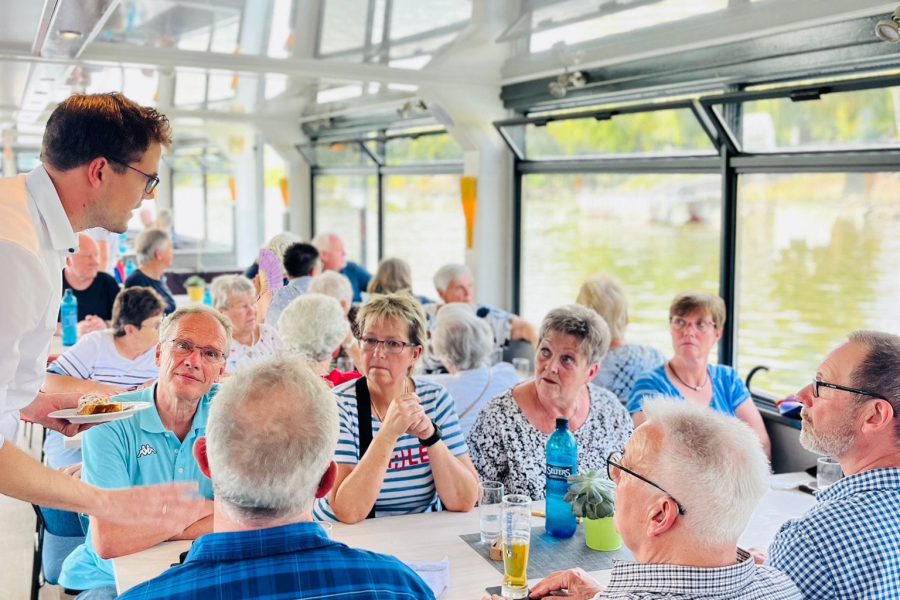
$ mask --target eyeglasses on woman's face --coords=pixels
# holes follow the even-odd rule
[[[681,332],[692,326],[700,333],[705,333],[716,329],[716,325],[712,320],[706,319],[702,319],[695,321],[690,321],[678,316],[670,318],[670,324],[673,330]]]
[[[359,338],[360,348],[366,352],[374,352],[379,344],[383,345],[385,353],[390,354],[399,354],[407,347],[415,347],[416,344],[399,340],[393,340],[389,339],[385,340],[379,339],[372,336],[364,336]]]

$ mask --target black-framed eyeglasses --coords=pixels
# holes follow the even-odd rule
[[[147,182],[144,189],[144,193],[147,195],[151,194],[160,182],[160,178],[156,175],[147,174],[124,161],[115,158],[107,157],[107,160],[124,166],[139,173],[147,178]]]
[[[382,340],[369,336],[365,336],[358,339],[362,350],[371,352],[375,350],[379,344],[383,345],[386,353],[391,354],[399,354],[407,347],[415,347],[415,344],[398,340]]]
[[[883,395],[861,389],[843,386],[831,383],[813,379],[813,396],[819,399],[820,395],[819,387],[824,387],[849,392],[880,399],[884,399]]]
[[[675,502],[679,515],[684,515],[686,511],[683,505],[662,487],[643,476],[629,469],[624,467],[620,464],[623,456],[622,452],[617,451],[610,454],[606,459],[608,476],[611,481],[616,481],[617,477],[614,477],[614,468],[625,472],[650,485],[664,493]]]

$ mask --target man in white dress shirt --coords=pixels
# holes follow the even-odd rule
[[[77,406],[77,394],[45,394],[40,392],[61,298],[62,272],[66,257],[77,251],[77,232],[94,226],[123,233],[132,212],[160,181],[156,174],[163,144],[172,143],[168,119],[154,110],[137,105],[120,94],[73,95],[58,106],[47,121],[41,152],[42,165],[27,174],[0,180],[0,281],[12,287],[0,297],[0,396],[0,493],[35,503],[93,514],[116,521],[158,523],[171,519],[170,513],[202,512],[202,504],[187,497],[184,487],[144,488],[111,492],[97,490],[65,475],[42,467],[14,446],[20,415],[44,426],[72,436],[80,427],[48,416],[52,411]]]

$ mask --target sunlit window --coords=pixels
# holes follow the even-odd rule
[[[459,175],[431,175],[427,176],[390,176],[385,178],[385,257],[400,257],[410,263],[414,293],[433,298],[437,297],[432,281],[433,274],[442,265],[449,262],[463,263],[465,258],[465,223],[460,200]]]
[[[338,176],[320,175],[315,178],[315,229],[317,233],[332,232],[337,233],[343,240],[348,259],[363,265],[371,272],[376,268],[378,260],[378,225],[377,180],[374,175],[342,175]]]
[[[173,167],[173,213],[176,248],[197,249],[209,252],[227,252],[234,248],[234,186],[228,163],[218,153],[201,148],[176,151]]]
[[[860,329],[900,332],[900,277],[895,266],[900,262],[900,240],[897,235],[900,212],[896,191],[900,182],[899,173],[821,173],[813,174],[758,174],[741,176],[739,191],[739,294],[738,367],[744,374],[756,365],[766,365],[772,370],[754,377],[755,388],[785,396],[798,390],[813,377],[817,366],[829,351],[846,340],[847,333]]]
[[[264,145],[264,206],[265,240],[270,239],[276,234],[285,230],[285,216],[287,212],[286,200],[287,184],[285,166],[285,162],[281,155],[270,145]]]
[[[653,345],[669,356],[672,351],[667,320],[670,301],[680,291],[695,290],[716,294],[719,290],[720,223],[721,213],[721,179],[719,175],[532,174],[524,176],[522,187],[522,233],[521,308],[523,317],[538,324],[549,309],[575,300],[579,287],[584,280],[599,273],[612,273],[624,283],[630,302],[628,342]]]

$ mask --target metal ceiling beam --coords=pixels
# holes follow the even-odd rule
[[[441,84],[496,85],[495,81],[474,69],[468,71],[443,69],[437,70],[419,70],[395,68],[378,64],[365,64],[326,59],[298,58],[275,59],[264,56],[239,55],[164,48],[150,48],[133,45],[96,42],[83,51],[81,58],[86,62],[122,64],[137,64],[168,68],[180,67],[258,73],[281,73],[298,79],[339,81],[392,83],[412,85]]]
[[[871,0],[817,0],[813,2],[786,2],[782,0],[773,0],[730,7],[726,10],[679,21],[665,23],[596,40],[566,46],[566,53],[579,56],[577,68],[584,70],[602,67],[728,44],[811,27],[820,27],[874,15],[884,18],[896,9],[897,1]],[[503,84],[507,85],[540,77],[556,76],[562,69],[558,53],[553,50],[509,60],[503,67]]]

